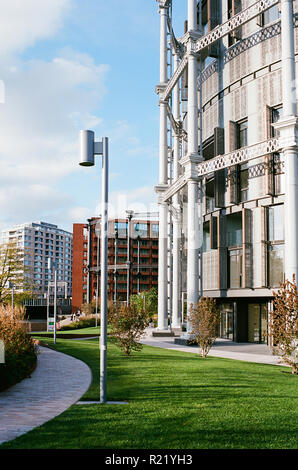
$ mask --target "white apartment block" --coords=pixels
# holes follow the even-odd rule
[[[48,257],[56,264],[58,286],[67,289],[67,295],[71,297],[72,287],[72,242],[73,234],[61,229],[56,225],[44,222],[31,222],[18,225],[6,230],[2,231],[2,243],[15,242],[24,252],[24,265],[28,270],[27,276],[31,277],[27,280],[34,284],[36,293],[43,297],[48,291],[49,283],[51,288],[54,282],[54,272],[49,271],[48,266]]]
[[[298,166],[297,155],[298,133],[297,105],[298,41],[298,0],[158,0],[160,20],[160,81],[156,88],[159,98],[160,121],[159,180],[156,188],[159,207],[159,296],[158,329],[162,331],[172,327],[180,328],[184,312],[181,299],[186,300],[188,310],[202,295],[216,298],[221,311],[220,337],[242,342],[266,342],[274,291],[285,278],[292,280],[293,273],[298,279]],[[176,37],[172,25],[175,2],[185,1],[186,17],[183,37]]]

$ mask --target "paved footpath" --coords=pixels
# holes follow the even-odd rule
[[[38,364],[31,376],[5,391],[0,393],[0,444],[13,439],[27,432],[53,418],[64,411],[79,400],[88,389],[91,383],[92,377],[91,371],[85,363],[77,359],[47,348],[39,347]]]
[[[208,356],[227,358],[250,362],[270,364],[273,365],[280,365],[280,357],[272,355],[268,346],[264,344],[242,343],[236,343],[229,340],[217,339],[210,350]],[[145,335],[140,342],[147,345],[186,352],[199,353],[199,349],[197,345],[184,345],[174,344],[174,337],[152,337],[152,330],[147,330]]]

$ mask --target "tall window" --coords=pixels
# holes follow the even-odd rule
[[[275,5],[268,9],[260,15],[259,16],[257,22],[259,26],[264,26],[278,20],[280,17],[280,9],[279,5]]]
[[[227,233],[228,257],[229,255],[228,264],[229,288],[241,288],[242,286],[243,273],[242,272],[243,261],[242,240],[242,213],[240,212],[227,216]]]
[[[284,272],[284,205],[276,205],[268,208],[268,282],[270,287],[280,286],[278,285],[283,282]]]
[[[242,10],[241,0],[228,0],[228,18],[230,19]],[[241,39],[242,30],[240,26],[239,28],[236,28],[233,32],[229,34],[229,46],[231,46]]]

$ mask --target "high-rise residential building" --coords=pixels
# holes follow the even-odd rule
[[[28,283],[34,286],[35,292],[42,297],[48,292],[49,282],[51,287],[54,282],[54,272],[48,270],[48,261],[49,257],[56,264],[57,278],[58,285],[66,290],[69,297],[72,291],[72,233],[61,229],[56,225],[44,222],[31,222],[18,225],[6,230],[2,231],[2,243],[15,242],[24,252],[24,265],[26,269],[25,273],[28,277]]]
[[[158,264],[158,221],[142,220],[133,219],[114,219],[108,221],[108,300],[115,301],[126,301],[130,295],[149,290],[153,287],[157,288]],[[73,311],[80,309],[83,303],[90,303],[100,297],[100,218],[90,218],[86,224],[73,224],[73,270],[72,277],[73,281],[72,302]]]
[[[187,16],[182,37],[176,37],[172,25],[175,0],[158,0],[160,19],[160,81],[156,89],[159,96],[160,124],[159,182],[155,189],[158,194],[160,231],[159,236],[159,297],[158,330],[168,330],[169,309],[172,309],[172,326],[181,326],[183,308],[181,299],[185,299],[188,309],[203,296],[215,298],[221,311],[220,337],[240,342],[267,342],[270,337],[270,313],[273,307],[273,292],[285,278],[292,280],[293,273],[298,279],[298,163],[297,159],[298,135],[296,80],[298,57],[298,0],[191,0],[185,1]],[[181,261],[183,265],[183,279],[179,277]]]

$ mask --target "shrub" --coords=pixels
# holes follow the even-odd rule
[[[281,356],[283,362],[284,362],[290,366],[293,374],[298,374],[298,359],[297,355],[298,345],[298,298],[297,287],[294,275],[292,282],[287,279],[285,283],[281,284],[281,288],[276,292],[274,292],[273,310],[271,318],[271,331],[273,338],[273,344],[272,348],[273,354]]]
[[[4,342],[5,350],[5,363],[0,365],[0,391],[18,382],[30,374],[36,364],[37,356],[37,352],[36,347],[32,339],[26,330],[26,328],[22,321],[24,317],[24,311],[20,308],[15,307],[12,313],[11,306],[0,306],[0,339]]]
[[[86,328],[93,327],[97,326],[96,325],[96,318],[93,316],[85,316],[87,317],[82,317],[77,321],[70,323],[69,324],[62,327],[61,327],[60,331],[64,331],[69,330]],[[99,319],[97,319],[97,323],[99,326]]]
[[[201,356],[206,357],[217,336],[218,329],[220,318],[220,313],[215,300],[216,299],[201,297],[199,301],[196,306],[191,306],[189,317],[192,326],[192,330],[191,334],[194,334],[196,340],[201,350]]]
[[[111,335],[116,341],[116,342],[123,352],[128,356],[131,354],[132,350],[138,351],[142,349],[143,345],[137,342],[140,339],[149,323],[149,316],[146,311],[139,308],[133,303],[129,305],[110,305],[108,313],[109,320],[109,324],[111,328]]]

